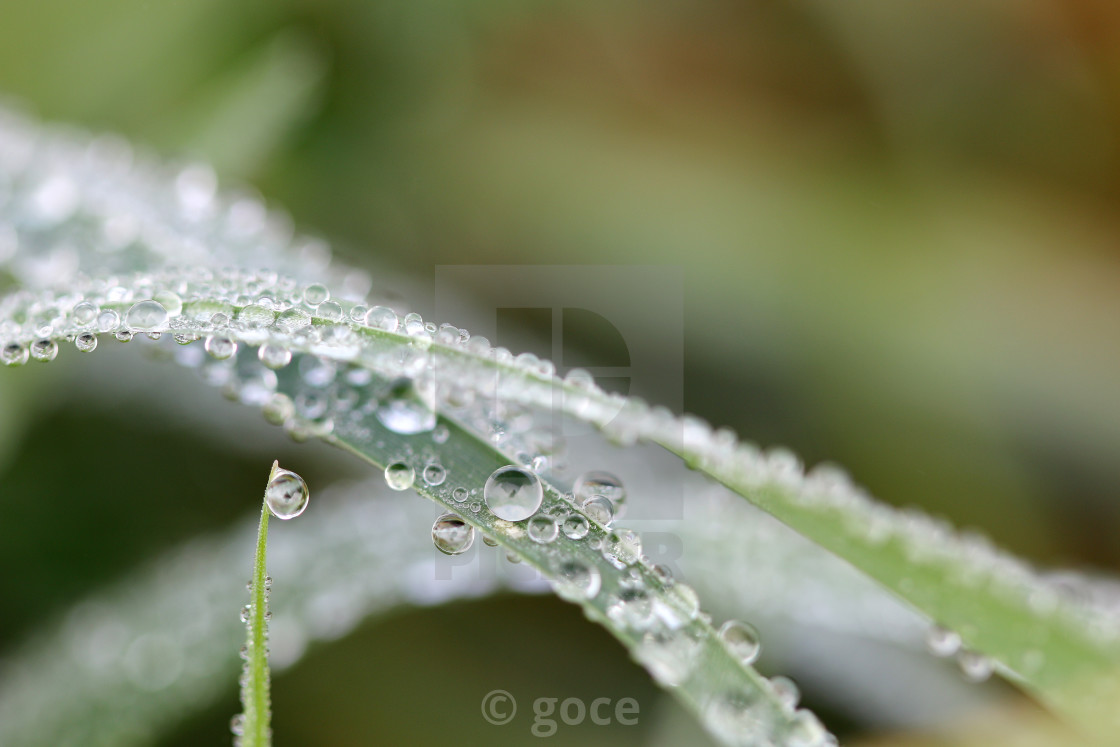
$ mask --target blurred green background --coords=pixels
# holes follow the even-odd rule
[[[878,497],[981,527],[1008,548],[1042,563],[1117,569],[1120,563],[1120,178],[1120,7],[1107,0],[742,0],[734,2],[283,1],[41,0],[0,6],[0,89],[45,118],[120,132],[165,154],[210,160],[229,183],[250,183],[307,229],[331,238],[337,254],[383,278],[410,278],[413,307],[429,308],[435,267],[444,264],[666,264],[682,267],[685,283],[685,408],[763,445],[786,444],[808,460],[842,463]],[[0,652],[52,613],[173,541],[225,523],[250,508],[227,498],[258,493],[263,455],[216,449],[190,427],[69,399],[59,407],[43,369],[4,373],[0,381],[5,515],[0,524],[0,564],[21,571],[0,577]],[[445,625],[478,625],[509,607],[572,650],[570,694],[595,691],[584,672],[592,656],[609,686],[655,700],[654,689],[612,642],[554,599],[507,599],[404,614],[314,654],[276,682],[277,728],[288,744],[317,744],[306,730],[330,718],[333,744],[400,743],[388,697],[444,684],[465,728],[478,728],[476,680],[444,682],[430,646]],[[232,681],[228,702],[187,725],[175,745],[220,739],[235,700]],[[206,477],[167,486],[159,477],[173,451],[176,462],[210,464]],[[176,494],[203,496],[192,516],[174,510]],[[73,456],[75,470],[53,470],[59,449]],[[577,739],[646,739],[588,730]],[[680,395],[652,388],[638,393],[656,402]],[[532,677],[524,666],[511,666],[507,678]]]

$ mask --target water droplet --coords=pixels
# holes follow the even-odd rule
[[[282,345],[271,343],[266,343],[261,345],[258,351],[258,357],[261,363],[268,368],[276,370],[284,367],[288,365],[292,358],[292,351]]]
[[[30,346],[30,356],[37,361],[46,362],[54,360],[58,352],[58,345],[53,340],[47,339],[41,339],[33,342]]]
[[[605,527],[609,527],[614,518],[613,511],[613,505],[609,499],[603,496],[592,496],[582,506],[583,510],[592,520]]]
[[[248,623],[251,617],[252,609],[252,605],[247,604],[242,607],[240,614],[240,618],[243,623]]]
[[[114,333],[114,337],[119,341],[123,343],[129,342],[133,339],[134,335],[132,331],[127,329],[120,329]]]
[[[538,514],[530,519],[528,523],[527,532],[531,540],[543,544],[547,544],[552,542],[558,537],[559,531],[559,526],[554,518],[545,514]]]
[[[795,713],[788,733],[788,742],[791,747],[821,747],[824,743],[827,732],[816,716],[810,711],[802,709]]]
[[[936,657],[951,657],[959,652],[961,645],[961,639],[959,634],[952,630],[935,624],[928,630],[926,642],[928,650]]]
[[[262,414],[267,422],[274,425],[282,425],[294,414],[295,408],[293,403],[290,397],[283,393],[279,392],[272,394],[266,403],[262,406]]]
[[[574,602],[580,602],[594,598],[599,593],[601,586],[601,576],[599,570],[593,566],[589,566],[578,560],[565,560],[557,569],[555,578],[552,582],[555,592],[563,599]]]
[[[341,305],[335,301],[327,300],[317,306],[316,312],[320,317],[332,322],[337,322],[342,320],[344,315]]]
[[[750,624],[735,620],[729,620],[723,624],[719,630],[719,636],[731,654],[744,664],[751,664],[758,659],[761,646],[758,631]]]
[[[520,467],[510,465],[494,471],[486,481],[483,492],[484,500],[491,511],[499,518],[509,521],[520,521],[528,518],[537,512],[543,500],[543,491],[539,478],[531,472]]]
[[[566,536],[572,539],[581,539],[587,535],[589,531],[589,524],[586,518],[578,514],[572,514],[563,522],[563,531]]]
[[[626,491],[620,479],[611,473],[603,471],[589,471],[579,476],[573,487],[573,494],[577,505],[583,505],[594,496],[602,496],[610,502],[612,516],[617,517],[622,514],[626,498]]]
[[[231,732],[236,736],[243,736],[245,731],[245,718],[243,714],[238,714],[231,718],[230,727]]]
[[[772,677],[769,681],[770,685],[775,695],[782,704],[784,708],[791,711],[797,707],[800,699],[800,691],[796,683],[787,677],[780,675]]]
[[[395,462],[386,467],[384,473],[386,481],[389,487],[394,490],[401,491],[407,490],[412,487],[415,479],[415,473],[412,467],[406,463],[402,462]]]
[[[237,314],[237,318],[245,328],[252,329],[260,329],[272,325],[276,316],[272,310],[260,304],[250,304],[241,309]]]
[[[436,519],[432,528],[432,538],[437,549],[448,555],[457,555],[466,552],[473,544],[475,536],[475,529],[465,522],[458,516],[452,513],[445,513]]]
[[[641,555],[641,543],[640,536],[632,530],[621,530],[610,535],[603,547],[602,552],[603,556],[614,565],[620,569],[637,562]]]
[[[229,337],[221,336],[208,336],[204,343],[204,347],[207,353],[212,357],[218,360],[225,360],[231,358],[237,351],[237,343]]]
[[[286,332],[294,332],[310,325],[312,321],[312,317],[306,310],[298,308],[290,308],[281,312],[274,323],[274,326]]]
[[[382,396],[376,412],[377,419],[387,428],[398,434],[408,435],[429,431],[436,427],[437,419],[434,409],[434,399],[418,389],[413,379],[402,377],[393,381]]]
[[[395,332],[399,324],[399,320],[396,314],[393,310],[383,306],[375,306],[370,309],[366,315],[365,320],[366,325],[378,329],[389,332]]]
[[[4,346],[0,354],[0,360],[7,366],[15,366],[22,365],[28,361],[28,350],[24,347],[15,343],[11,343]]]
[[[462,487],[457,487],[452,490],[452,499],[458,502],[462,502],[466,500],[468,496],[468,493],[466,489]]]
[[[977,652],[969,650],[961,650],[957,657],[958,664],[966,679],[973,682],[981,682],[987,680],[993,672],[993,662],[987,657]]]
[[[103,332],[110,332],[115,330],[120,324],[120,316],[114,309],[106,309],[99,312],[96,323],[98,331]]]
[[[423,480],[429,485],[434,487],[440,485],[446,480],[447,472],[439,463],[430,463],[423,469]]]
[[[82,328],[86,328],[91,326],[95,323],[98,313],[98,307],[94,304],[88,301],[84,301],[77,304],[71,312],[71,318],[75,326]]]
[[[309,493],[305,480],[297,474],[288,470],[276,469],[272,478],[267,486],[265,498],[269,509],[278,519],[289,520],[299,515],[307,508]]]
[[[168,290],[163,290],[153,294],[153,300],[159,303],[170,317],[179,316],[182,311],[182,298],[177,294]]]
[[[676,687],[686,681],[696,667],[700,646],[700,642],[683,631],[646,633],[633,652],[636,660],[643,665],[660,684],[667,687]]]
[[[75,339],[75,345],[78,350],[82,352],[92,352],[97,346],[98,341],[96,335],[89,332],[85,332],[78,335]]]
[[[330,291],[324,285],[316,283],[307,286],[304,290],[303,296],[305,301],[309,306],[316,307],[330,299]]]
[[[125,316],[125,325],[132,331],[159,331],[167,328],[168,314],[165,308],[155,300],[144,300],[133,305],[127,312]]]
[[[432,441],[438,444],[442,444],[446,442],[450,435],[450,429],[445,425],[440,423],[432,432]]]

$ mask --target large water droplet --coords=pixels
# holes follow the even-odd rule
[[[448,555],[457,555],[466,552],[473,544],[475,533],[474,528],[465,522],[458,516],[452,513],[446,513],[436,519],[432,528],[432,538],[437,549]]]
[[[269,509],[279,519],[288,520],[300,515],[306,508],[309,498],[309,492],[305,481],[297,474],[288,470],[274,468],[274,473],[267,487],[265,498]]]
[[[161,331],[167,327],[168,314],[165,308],[158,302],[154,300],[144,300],[133,305],[127,312],[125,316],[125,324],[132,332],[141,331],[145,332],[154,331]]]
[[[758,631],[750,624],[735,620],[729,620],[723,624],[719,631],[719,636],[731,654],[745,664],[752,664],[759,656],[761,645]]]
[[[543,500],[543,491],[539,478],[533,473],[520,467],[509,465],[494,471],[487,480],[484,487],[483,496],[488,507],[498,518],[510,521],[520,521],[528,518],[537,512]]]
[[[408,435],[430,431],[436,426],[437,418],[434,409],[434,399],[425,391],[420,390],[412,379],[403,377],[394,380],[383,394],[376,412],[377,419],[388,429],[403,435]]]
[[[87,328],[91,326],[95,323],[99,311],[96,305],[88,301],[84,301],[77,304],[71,312],[71,318],[76,327],[83,328]]]
[[[403,491],[412,487],[415,479],[415,473],[413,468],[405,462],[395,462],[386,467],[384,473],[387,484],[392,490]]]

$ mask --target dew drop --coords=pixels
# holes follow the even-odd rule
[[[591,497],[584,503],[582,507],[587,516],[599,524],[605,527],[609,527],[614,518],[613,509],[613,505],[609,499],[603,496],[596,495]]]
[[[475,529],[454,513],[445,513],[436,519],[432,528],[432,536],[436,549],[448,555],[458,555],[468,551],[473,544],[475,536]]]
[[[563,521],[563,532],[568,538],[579,540],[586,536],[589,531],[589,524],[586,518],[578,514],[573,514]]]
[[[579,476],[573,487],[573,494],[577,505],[582,505],[595,496],[602,496],[610,502],[612,516],[617,517],[621,515],[626,498],[626,491],[620,479],[611,473],[603,471],[589,471]]]
[[[7,366],[17,366],[22,365],[28,361],[28,349],[16,343],[11,343],[4,346],[0,353],[0,360]]]
[[[392,490],[401,491],[407,490],[413,486],[415,478],[415,473],[412,467],[406,463],[402,462],[395,462],[386,467],[384,473],[387,484]]]
[[[769,681],[770,685],[775,695],[782,704],[784,708],[791,711],[796,708],[800,700],[800,691],[795,682],[787,677],[780,675],[772,677]]]
[[[398,318],[396,314],[393,310],[383,306],[375,306],[366,313],[365,322],[367,326],[389,332],[395,332],[399,324]]]
[[[513,465],[509,465],[494,471],[486,481],[483,492],[484,499],[489,509],[499,518],[508,521],[520,521],[528,518],[537,512],[543,500],[543,491],[539,478],[530,471]]]
[[[183,305],[181,297],[177,294],[168,290],[163,290],[153,294],[153,300],[161,305],[169,316],[173,317],[181,314]]]
[[[316,283],[307,286],[304,290],[303,296],[305,301],[309,306],[316,307],[330,299],[330,291],[324,285]]]
[[[494,539],[487,535],[483,535],[483,542],[486,546],[491,547],[496,547],[499,543]]]
[[[158,331],[166,328],[168,321],[168,314],[166,309],[158,302],[154,300],[144,300],[133,305],[127,312],[125,316],[125,324],[132,332],[141,331],[145,332]]]
[[[274,474],[267,487],[265,498],[269,509],[278,519],[289,520],[299,515],[307,508],[309,493],[305,480],[297,474],[288,470],[274,468]]]
[[[607,560],[620,569],[637,562],[641,555],[641,543],[640,536],[632,530],[621,530],[610,535],[603,547],[602,554]]]
[[[80,328],[88,328],[94,324],[98,315],[98,307],[94,304],[88,301],[84,301],[77,304],[71,312],[71,318],[74,324]]]
[[[124,343],[130,342],[133,339],[134,335],[132,331],[127,329],[120,329],[115,332],[114,335],[117,340]]]
[[[957,654],[961,646],[961,639],[959,634],[952,630],[935,624],[928,630],[926,641],[927,647],[931,654],[938,657],[950,657]]]
[[[972,682],[981,682],[987,680],[993,672],[993,662],[987,657],[977,652],[969,650],[961,650],[957,656],[957,663],[966,679]]]
[[[422,475],[425,483],[433,487],[441,485],[445,481],[447,476],[447,472],[443,466],[437,463],[430,463],[424,469]]]
[[[730,653],[738,659],[741,663],[749,665],[756,661],[759,655],[761,646],[758,631],[750,624],[735,620],[729,620],[723,624],[719,630],[719,636]]]
[[[243,736],[245,732],[245,718],[243,714],[238,714],[231,718],[230,727],[231,732],[236,736]]]
[[[341,305],[335,301],[327,300],[317,306],[316,312],[320,317],[332,322],[337,322],[342,320],[344,315]]]
[[[388,429],[398,434],[409,435],[430,431],[436,426],[437,419],[432,402],[423,396],[412,379],[402,377],[391,382],[386,391],[380,399],[380,403],[376,411],[377,419]]]
[[[114,309],[106,309],[99,312],[96,323],[98,331],[103,332],[110,332],[115,330],[120,324],[120,316]]]
[[[463,502],[468,498],[468,493],[466,489],[462,487],[457,487],[452,490],[452,499],[458,502]]]
[[[597,568],[576,560],[566,560],[558,567],[555,578],[552,582],[555,592],[563,599],[574,602],[580,602],[594,598],[599,593],[601,586],[601,575]]]
[[[58,352],[58,347],[57,343],[49,339],[39,339],[30,344],[30,356],[37,361],[44,362],[48,362],[54,360]]]
[[[530,539],[541,544],[547,544],[552,542],[558,537],[559,531],[559,526],[554,518],[545,514],[538,514],[530,519],[528,523],[527,532]]]
[[[267,402],[262,406],[262,414],[267,422],[274,425],[282,425],[294,414],[295,408],[291,398],[282,392],[278,392],[271,395]]]
[[[212,357],[218,360],[225,360],[231,358],[237,351],[237,343],[229,337],[221,336],[208,336],[204,343],[204,347],[207,353]]]
[[[802,709],[795,712],[788,734],[788,742],[791,747],[820,747],[824,744],[827,732],[816,716],[810,711]]]
[[[78,350],[82,352],[91,352],[97,347],[98,341],[96,335],[89,332],[85,332],[78,335],[75,339],[75,345]]]
[[[287,332],[294,332],[310,325],[312,320],[311,315],[305,310],[298,308],[290,308],[280,313],[273,325],[278,328]]]
[[[284,367],[288,365],[292,358],[292,354],[291,350],[281,345],[273,343],[265,343],[260,346],[258,350],[258,357],[261,363],[268,368],[276,370]]]
[[[272,310],[260,304],[250,304],[241,309],[236,318],[248,329],[260,329],[272,325],[276,316]]]

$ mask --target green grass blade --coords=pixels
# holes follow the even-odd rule
[[[241,747],[269,747],[271,740],[270,672],[268,661],[268,623],[270,616],[268,605],[270,581],[266,566],[269,510],[267,501],[263,502],[258,530],[251,587],[251,602],[247,609],[247,630],[246,656],[241,685],[242,719],[235,719],[235,744]],[[270,483],[278,470],[278,463],[274,462],[269,478]]]

